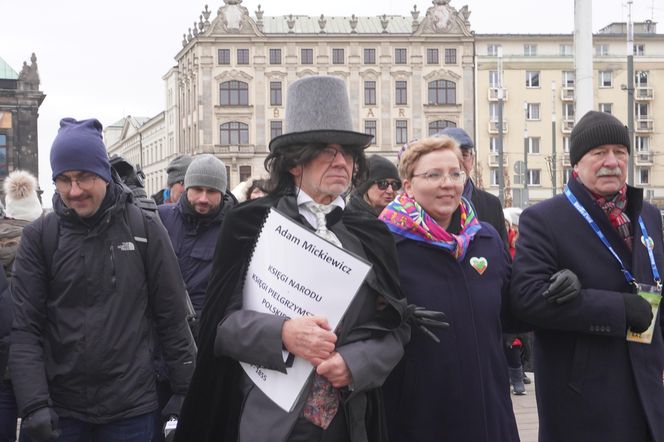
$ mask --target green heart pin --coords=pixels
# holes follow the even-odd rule
[[[470,262],[471,266],[481,275],[484,273],[488,266],[488,262],[486,258],[482,257],[471,257]]]

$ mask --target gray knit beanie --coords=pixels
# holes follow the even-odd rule
[[[186,154],[185,155],[181,155],[172,160],[169,164],[166,171],[167,173],[167,186],[170,187],[176,183],[184,180],[186,172],[188,167],[192,161],[192,157]]]
[[[627,127],[616,118],[610,114],[603,112],[593,111],[589,111],[575,124],[570,137],[570,165],[575,166],[587,152],[596,147],[609,144],[624,145],[630,152],[630,139]]]
[[[195,157],[187,169],[184,179],[184,184],[185,190],[194,186],[202,186],[214,189],[224,194],[227,188],[227,173],[226,168],[223,162],[215,156],[211,154],[203,154]]]

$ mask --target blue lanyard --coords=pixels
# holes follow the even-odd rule
[[[630,272],[625,267],[622,261],[595,222],[585,208],[580,204],[575,196],[571,191],[568,186],[565,186],[564,192],[567,198],[576,210],[582,215],[605,246],[619,263],[621,270],[627,281],[631,285],[636,285],[636,280]],[[654,244],[648,235],[643,221],[640,215],[638,221],[640,225],[645,246],[648,251],[653,277],[658,287],[662,285],[659,273],[657,269],[651,245]]]

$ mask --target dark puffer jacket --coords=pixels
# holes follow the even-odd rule
[[[54,212],[26,226],[16,259],[13,286],[15,316],[11,339],[10,367],[20,415],[25,416],[36,409],[52,404],[58,415],[93,423],[105,423],[148,413],[158,409],[152,353],[154,347],[152,330],[156,329],[170,371],[173,393],[185,394],[194,367],[195,347],[185,319],[186,307],[183,283],[168,236],[156,214],[143,213],[147,236],[145,263],[128,221],[129,210],[142,210],[130,202],[131,194],[117,183],[111,183],[108,191],[114,198],[90,228],[56,196],[54,200]],[[50,257],[45,246],[43,227],[56,225],[52,221],[59,223],[57,246]]]
[[[177,204],[162,205],[158,207],[160,217],[168,232],[174,250],[178,259],[179,266],[193,306],[198,316],[200,316],[204,301],[209,277],[212,267],[212,261],[222,223],[226,213],[237,204],[237,199],[228,191],[224,196],[220,209],[215,213],[208,216],[199,215],[188,202],[184,193]]]

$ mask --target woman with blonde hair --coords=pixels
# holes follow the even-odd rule
[[[428,309],[445,312],[450,323],[449,330],[437,332],[440,343],[433,342],[420,333],[414,332],[403,358],[383,386],[390,441],[515,442],[519,439],[511,402],[507,365],[502,349],[503,311],[507,306],[510,272],[510,260],[503,241],[492,226],[477,219],[471,203],[461,196],[466,178],[462,163],[462,156],[457,142],[447,135],[415,141],[404,152],[398,167],[404,190],[379,216],[394,234],[399,262],[401,286],[409,301]]]

